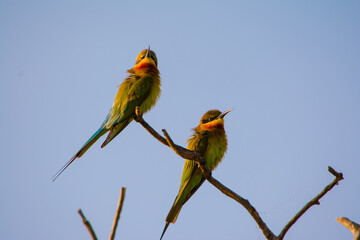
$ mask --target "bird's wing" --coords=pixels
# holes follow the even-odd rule
[[[119,99],[123,99],[123,101],[119,106],[117,113],[113,114],[112,118],[115,120],[111,120],[113,122],[110,127],[110,132],[106,139],[102,145],[102,147],[106,146],[109,142],[119,134],[133,119],[135,111],[136,106],[141,106],[142,102],[147,98],[150,92],[152,84],[152,78],[148,77],[143,77],[135,81],[134,81],[128,89],[127,95],[119,97]],[[109,122],[107,126],[111,123]]]
[[[179,192],[175,200],[171,209],[170,210],[166,219],[167,223],[171,222],[173,223],[175,222],[182,207],[188,200],[197,190],[201,186],[205,179],[203,175],[201,170],[196,162],[189,160],[185,160],[185,162],[181,180]],[[208,140],[208,135],[206,131],[198,134],[196,131],[188,141],[188,146],[186,147],[190,150],[198,151],[203,157],[207,148]]]
[[[121,111],[123,116],[120,118],[124,118],[133,117],[134,115],[136,106],[140,106],[141,108],[141,105],[146,99],[149,95],[153,84],[153,79],[152,77],[144,76],[139,79],[133,83],[125,100],[124,104],[121,105]]]
[[[123,104],[126,102],[126,98],[135,80],[135,78],[131,76],[129,76],[129,77],[125,79],[123,83],[120,86],[115,97],[112,107],[107,117],[102,125],[103,125],[108,129],[110,129],[117,121],[120,117],[121,117],[122,113],[121,109]]]
[[[188,199],[193,195],[202,184],[205,179],[203,175],[201,170],[196,162],[191,160],[186,160],[184,166],[183,175],[182,173],[180,189],[179,193],[183,191],[187,193],[183,203],[184,205]],[[187,148],[194,150],[204,156],[208,145],[209,133],[206,131],[198,134],[193,141],[192,145],[190,147],[190,140]]]
[[[187,148],[190,150],[195,151],[201,154],[201,156],[204,156],[207,148],[208,144],[209,135],[207,131],[205,131],[201,133],[194,133],[190,139],[188,140],[188,144]],[[194,169],[198,167],[198,164],[194,161],[190,160],[186,160],[185,162],[180,184],[180,187],[184,184],[193,173]]]
[[[202,184],[204,182],[205,178],[202,173],[199,167],[195,166],[192,170],[192,174],[182,185],[172,207],[169,212],[166,219],[166,222],[170,222],[175,223],[175,222],[182,207],[190,198],[197,190]]]

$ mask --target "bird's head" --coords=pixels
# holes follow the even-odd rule
[[[157,69],[157,64],[158,64],[156,55],[154,51],[150,50],[150,45],[148,49],[146,49],[142,50],[138,56],[137,56],[134,68],[132,68],[136,71],[142,71],[148,69]]]
[[[231,109],[228,110],[223,112],[221,112],[218,110],[211,110],[205,113],[202,117],[200,121],[200,123],[198,127],[200,131],[207,130],[209,130],[224,129],[224,116],[231,111],[233,110]]]

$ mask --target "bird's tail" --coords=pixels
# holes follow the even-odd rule
[[[160,239],[161,240],[162,240],[163,237],[169,225],[169,221],[168,223],[167,221],[161,236]]]
[[[81,148],[63,167],[52,177],[52,181],[55,181],[60,175],[76,158],[80,158],[98,139],[108,131],[108,129],[101,127],[98,131],[93,134],[93,135]]]
[[[162,238],[170,222],[171,223],[175,223],[183,205],[184,205],[203,183],[205,179],[205,177],[201,175],[198,175],[199,179],[194,178],[190,178],[182,185],[176,198],[166,218],[166,224],[160,239]],[[195,180],[195,182],[194,182],[190,180]]]
[[[175,200],[173,205],[170,210],[166,218],[166,224],[162,233],[160,240],[162,239],[170,223],[175,223],[182,207],[183,206],[187,199],[178,195]]]
[[[175,200],[173,205],[168,214],[166,218],[166,222],[169,223],[175,223],[182,207],[184,204],[184,199],[179,199],[179,195]]]

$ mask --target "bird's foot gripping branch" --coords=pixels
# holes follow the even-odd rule
[[[329,166],[328,170],[331,174],[335,176],[335,179],[328,185],[316,196],[311,200],[288,222],[277,236],[271,231],[262,219],[257,211],[251,204],[247,199],[243,198],[225,186],[216,179],[212,177],[211,171],[207,168],[206,163],[199,153],[184,148],[175,144],[165,129],[162,130],[164,134],[165,138],[159,134],[142,118],[142,114],[139,107],[136,107],[134,120],[139,123],[154,137],[159,141],[165,145],[171,148],[177,154],[184,159],[196,161],[199,165],[201,170],[206,178],[209,182],[223,193],[229,197],[233,199],[239,203],[246,209],[256,222],[259,227],[262,231],[266,239],[273,240],[282,240],[287,232],[300,217],[311,207],[315,205],[319,204],[319,200],[329,191],[343,179],[342,173],[339,173]]]

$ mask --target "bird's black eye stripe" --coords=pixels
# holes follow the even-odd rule
[[[144,59],[145,57],[145,55],[143,55],[142,54],[141,59]]]
[[[204,124],[212,121],[216,119],[217,117],[218,116],[207,119],[202,120],[203,125]]]

